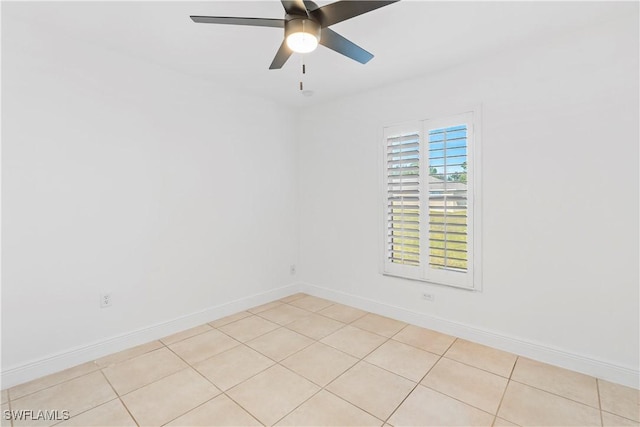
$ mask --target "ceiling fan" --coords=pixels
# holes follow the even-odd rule
[[[268,69],[280,69],[294,52],[305,53],[313,51],[320,44],[352,59],[363,64],[372,59],[373,55],[327,27],[393,3],[400,0],[377,0],[373,1],[357,0],[347,0],[339,1],[320,7],[311,0],[281,0],[286,13],[283,19],[231,17],[207,16],[191,16],[192,20],[197,23],[225,24],[284,28],[285,38]]]

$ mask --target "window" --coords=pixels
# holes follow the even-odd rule
[[[479,263],[479,211],[477,207],[479,198],[478,144],[477,127],[474,122],[476,113],[470,112],[450,117],[427,120],[385,128],[383,141],[384,175],[384,264],[383,273],[407,278],[472,289],[480,289]]]

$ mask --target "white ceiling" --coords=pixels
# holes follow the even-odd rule
[[[552,38],[602,20],[611,19],[617,10],[606,2],[437,2],[404,0],[335,25],[333,29],[374,54],[375,58],[364,66],[321,46],[315,52],[305,55],[307,70],[305,89],[314,90],[314,97],[303,97],[299,91],[301,56],[295,53],[281,70],[268,70],[269,65],[282,40],[283,30],[272,28],[201,24],[192,23],[188,15],[208,15],[283,18],[283,8],[278,0],[269,1],[147,2],[45,2],[3,3],[3,19],[13,18],[30,21],[53,33],[58,32],[196,77],[222,83],[230,87],[260,95],[292,106],[307,105],[440,70],[486,55],[491,55]],[[316,1],[320,6],[331,2]]]

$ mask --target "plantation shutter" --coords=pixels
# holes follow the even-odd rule
[[[409,266],[420,266],[420,136],[418,131],[413,132],[391,135],[386,138],[386,189],[387,259],[388,263]]]
[[[433,268],[463,272],[467,271],[468,261],[467,252],[467,129],[466,124],[428,130],[429,162],[429,265]]]
[[[384,168],[383,190],[384,214],[384,253],[383,274],[470,289],[479,289],[481,285],[479,240],[473,238],[481,223],[479,212],[475,212],[475,199],[480,189],[478,182],[478,141],[475,134],[476,116],[472,112],[441,118],[431,119],[385,128],[382,144]]]
[[[473,243],[472,239],[473,223],[473,180],[472,167],[473,115],[468,113],[442,119],[428,120],[424,122],[425,150],[428,154],[422,156],[427,163],[428,176],[425,182],[425,191],[428,195],[428,201],[425,209],[428,213],[428,229],[424,242],[426,257],[426,279],[434,282],[470,288],[474,288],[473,273]]]

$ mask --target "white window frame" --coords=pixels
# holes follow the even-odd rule
[[[381,274],[477,291],[481,290],[482,281],[481,266],[481,171],[481,124],[480,107],[475,107],[462,113],[409,122],[383,127],[380,160],[382,175],[382,220],[383,230],[381,242],[382,261]],[[419,172],[420,176],[420,213],[428,212],[429,193],[428,134],[428,130],[452,126],[462,123],[467,123],[467,202],[468,206],[467,219],[467,273],[431,268],[429,264],[429,235],[428,218],[420,217],[420,266],[415,266],[393,263],[388,260],[387,168],[387,138],[399,134],[418,133],[420,142]]]

